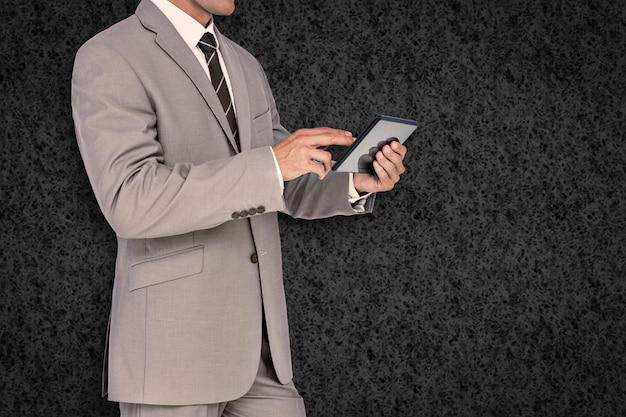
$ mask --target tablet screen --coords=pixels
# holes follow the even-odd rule
[[[395,140],[404,143],[417,127],[418,123],[414,120],[404,119],[388,116],[380,115],[373,119],[367,128],[343,154],[339,158],[333,165],[332,170],[339,172],[366,173],[374,174],[374,170],[372,164],[376,153],[385,145]]]

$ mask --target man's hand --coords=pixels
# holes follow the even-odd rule
[[[381,151],[377,151],[373,165],[376,175],[358,173],[353,176],[355,189],[361,193],[390,191],[399,180],[401,176],[405,171],[403,160],[407,152],[407,148],[395,140],[388,145],[384,145]]]
[[[325,150],[327,146],[333,145],[348,146],[352,144],[354,140],[351,133],[346,131],[322,127],[323,128],[304,129],[300,129],[284,139],[272,148],[283,176],[283,180],[287,181],[293,179],[310,172],[316,173],[320,179],[324,178],[332,167],[330,152]]]

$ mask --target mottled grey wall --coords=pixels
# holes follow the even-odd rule
[[[379,196],[373,216],[307,222],[280,216],[296,382],[306,400],[309,416],[614,416],[626,414],[626,145],[624,141],[626,102],[626,9],[622,1],[471,1],[347,0],[333,1],[239,1],[235,16],[216,20],[221,30],[255,54],[266,68],[285,125],[290,129],[326,125],[358,131],[377,113],[419,119],[421,126],[408,144],[407,173],[395,191]],[[0,274],[0,416],[116,416],[116,407],[99,398],[100,369],[113,273],[115,241],[93,198],[76,148],[70,111],[69,86],[74,52],[90,36],[134,11],[136,0],[47,1],[5,0],[0,7],[0,153],[1,243]]]

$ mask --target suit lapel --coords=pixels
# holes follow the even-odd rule
[[[242,66],[240,61],[230,42],[229,43],[216,28],[216,33],[220,47],[220,51],[229,75],[236,112],[239,136],[242,149],[251,149],[251,124],[250,103],[247,85]]]
[[[222,107],[209,79],[193,53],[170,22],[150,0],[143,0],[136,9],[136,14],[146,29],[155,32],[156,35],[155,42],[176,62],[192,81],[206,102],[221,126],[232,147],[238,152],[237,146]]]

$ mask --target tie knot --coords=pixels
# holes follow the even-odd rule
[[[213,34],[209,32],[205,32],[204,34],[198,43],[199,48],[204,52],[206,53],[208,51],[212,52],[217,49],[217,45],[216,40]]]

